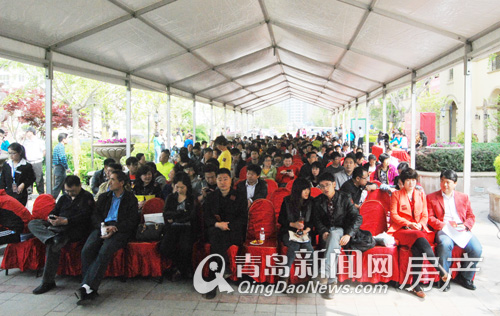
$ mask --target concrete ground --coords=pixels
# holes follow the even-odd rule
[[[10,271],[7,277],[4,272],[0,272],[0,310],[2,315],[176,315],[295,315],[420,315],[500,315],[500,250],[499,230],[487,219],[489,204],[488,195],[472,197],[472,205],[476,215],[476,224],[473,231],[482,243],[484,260],[480,265],[481,271],[477,273],[475,280],[477,291],[469,291],[454,283],[451,284],[451,290],[446,293],[439,291],[435,288],[428,292],[426,298],[422,300],[407,292],[390,286],[386,294],[337,294],[333,300],[326,301],[316,294],[303,294],[292,296],[277,294],[271,296],[243,294],[238,293],[237,286],[233,285],[235,291],[230,294],[218,294],[214,300],[203,299],[193,288],[192,282],[184,281],[174,283],[167,281],[159,285],[150,279],[142,278],[130,279],[123,283],[116,279],[105,279],[99,291],[101,296],[90,306],[76,306],[77,300],[73,293],[78,287],[78,279],[73,277],[57,277],[57,289],[42,295],[34,295],[30,293],[42,280],[36,277],[34,272],[21,272],[15,269]]]

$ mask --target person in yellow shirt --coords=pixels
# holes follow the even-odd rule
[[[219,164],[219,169],[226,168],[229,170],[231,170],[232,159],[231,154],[228,148],[229,143],[225,137],[221,135],[222,136],[218,136],[215,140],[215,146],[222,152],[219,156],[218,158]]]
[[[166,149],[162,151],[160,155],[159,161],[156,165],[158,173],[159,172],[165,177],[167,181],[171,181],[171,179],[169,179],[169,175],[170,171],[174,168],[174,164],[168,161],[170,156],[170,150]]]

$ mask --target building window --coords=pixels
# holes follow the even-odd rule
[[[453,77],[454,73],[453,70],[455,69],[451,68],[453,69],[449,69],[449,72],[448,81],[453,81]]]
[[[4,86],[9,86],[9,82],[10,76],[7,74],[4,74],[0,75],[0,83],[4,83],[6,85]]]

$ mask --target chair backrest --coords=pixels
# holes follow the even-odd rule
[[[246,239],[251,241],[252,240],[259,239],[260,235],[261,228],[264,228],[266,239],[271,238],[276,238],[276,223],[274,207],[272,202],[266,199],[257,199],[252,205],[249,210],[248,215],[247,235]]]
[[[289,189],[285,188],[277,188],[271,195],[270,200],[273,204],[275,212],[276,223],[278,223],[278,219],[281,208],[281,206],[283,202],[284,197],[288,196],[291,192]]]
[[[294,183],[295,179],[291,181],[290,181],[287,183],[286,188],[291,192],[293,185],[293,181]]]
[[[374,181],[375,173],[376,175],[375,171],[374,171],[370,173],[370,182],[373,182]]]
[[[265,179],[266,183],[267,181],[267,186],[268,194],[266,198],[267,199],[269,200],[273,192],[277,189],[278,189],[278,184],[272,179]]]
[[[247,176],[247,166],[244,166],[240,171],[239,175],[239,179],[242,180],[246,180]]]
[[[236,190],[237,189],[237,185],[242,182],[247,180],[245,179],[240,179],[234,183],[233,188],[234,189]]]
[[[387,230],[388,225],[387,224],[386,210],[380,201],[374,200],[370,200],[363,203],[360,209],[360,214],[363,218],[363,222],[360,228],[371,232],[373,236],[375,236]]]
[[[162,213],[164,208],[164,200],[160,198],[154,198],[145,202],[144,206],[143,204],[142,215],[147,214]]]
[[[313,187],[312,186],[311,191],[310,195],[315,198],[320,195],[322,194],[322,193],[321,189],[320,189],[316,187]]]
[[[382,205],[387,212],[390,210],[390,204],[391,198],[387,192],[379,189],[373,191],[370,191],[368,194],[364,202],[372,200],[378,201],[382,203]]]
[[[34,202],[32,212],[32,218],[35,219],[40,219],[45,220],[47,219],[49,214],[54,208],[56,203],[55,200],[52,195],[48,194],[42,194],[38,196]]]

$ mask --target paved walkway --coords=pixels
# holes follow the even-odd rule
[[[150,279],[129,279],[125,284],[115,279],[105,279],[101,287],[100,296],[92,306],[76,306],[76,299],[73,293],[78,287],[78,279],[73,277],[57,277],[58,288],[43,295],[36,296],[30,293],[42,281],[32,272],[22,273],[18,270],[10,270],[7,277],[4,272],[0,272],[0,315],[96,315],[235,315],[338,315],[468,315],[500,315],[500,240],[497,236],[498,230],[487,218],[489,201],[487,195],[472,198],[472,204],[478,221],[473,231],[482,243],[484,260],[480,265],[481,270],[475,280],[477,291],[469,291],[452,282],[451,290],[446,293],[431,289],[424,301],[405,291],[392,287],[384,294],[338,294],[332,301],[325,301],[317,294],[303,294],[292,297],[276,294],[272,296],[240,294],[236,291],[228,295],[219,295],[213,300],[205,300],[194,290],[191,282],[172,283],[167,281],[159,285]]]

